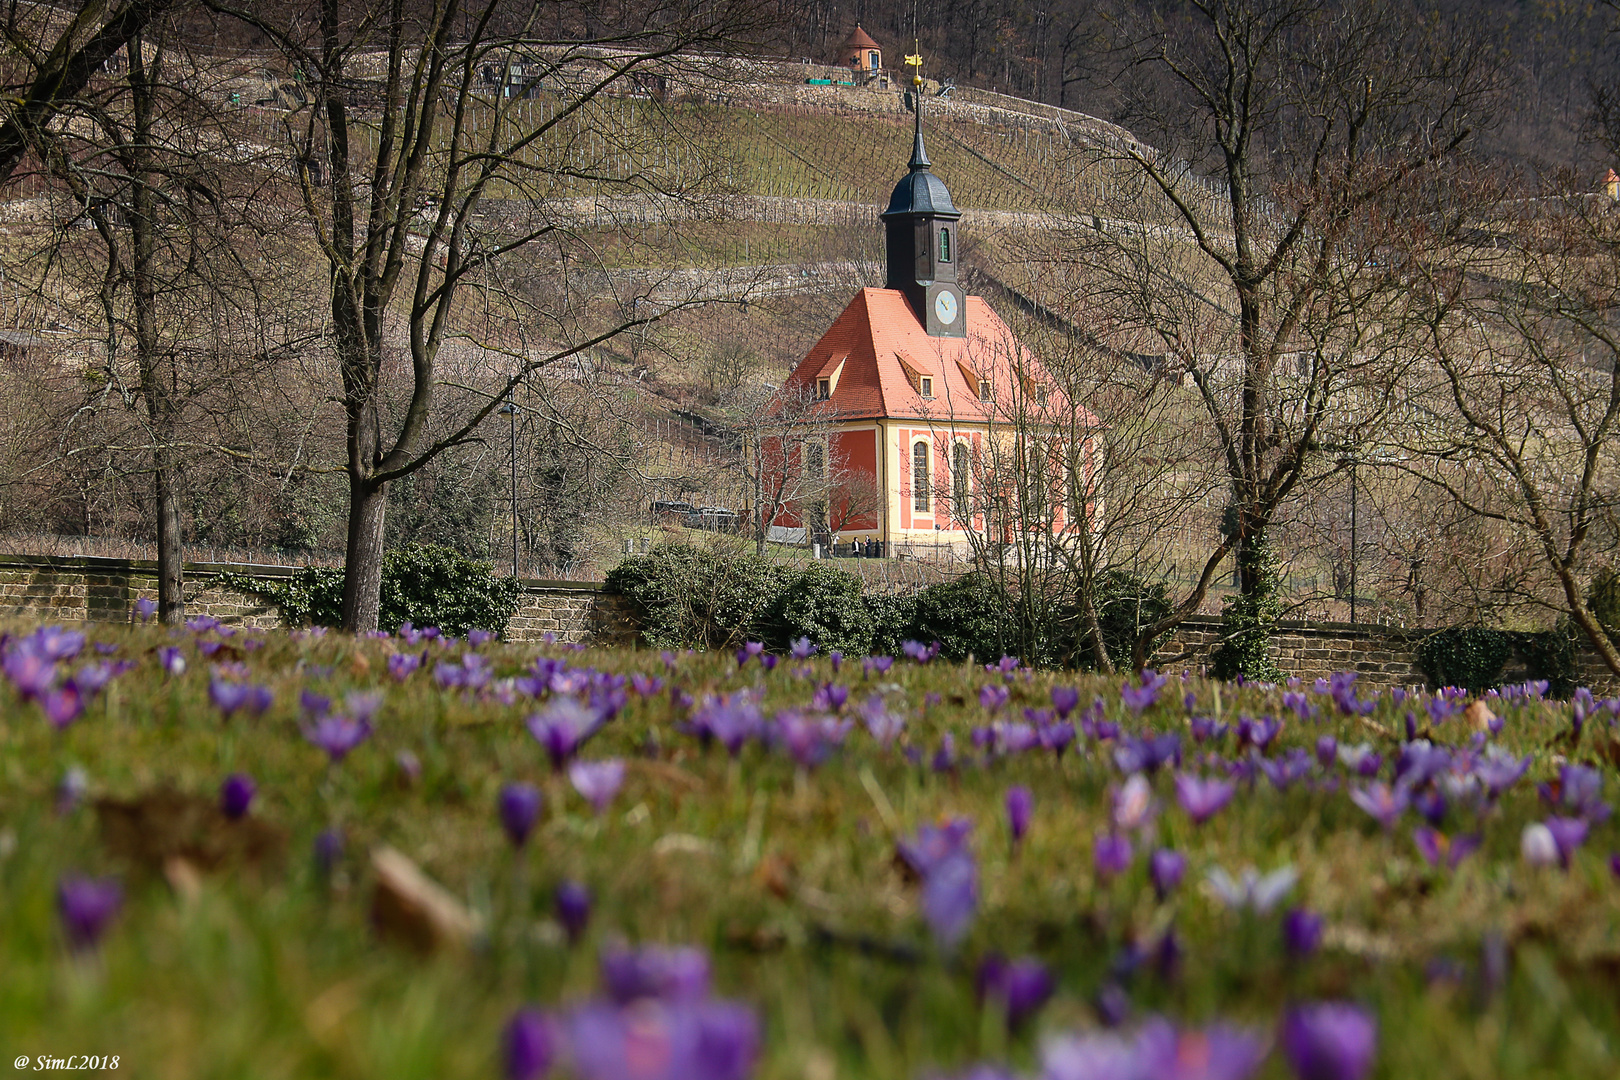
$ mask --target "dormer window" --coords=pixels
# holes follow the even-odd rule
[[[1038,406],[1045,407],[1048,403],[1048,388],[1042,385],[1036,387],[1036,401]]]
[[[830,399],[831,387],[831,382],[830,378],[820,378],[817,381],[816,398],[823,401]]]
[[[992,400],[992,386],[990,381],[986,379],[980,379],[978,382],[978,397],[981,402],[988,402]]]
[[[933,389],[933,381],[932,377],[924,376],[919,377],[919,393],[922,398],[930,399],[934,396]]]
[[[943,263],[947,263],[951,261],[952,256],[951,249],[951,239],[948,227],[939,229],[939,261]]]

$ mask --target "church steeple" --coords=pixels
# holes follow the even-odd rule
[[[921,56],[913,53],[904,62],[914,68],[912,100],[915,115],[913,147],[907,173],[893,191],[888,207],[882,215],[887,233],[887,274],[885,287],[904,292],[918,318],[931,336],[965,337],[965,314],[962,294],[957,284],[958,245],[956,236],[960,215],[944,182],[932,173],[923,138]]]

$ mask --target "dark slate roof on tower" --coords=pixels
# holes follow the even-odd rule
[[[926,153],[921,126],[921,86],[913,90],[913,109],[917,113],[914,131],[914,141],[908,174],[902,178],[893,191],[889,205],[882,216],[887,217],[918,213],[929,213],[948,216],[960,216],[943,181],[930,171],[931,164]]]

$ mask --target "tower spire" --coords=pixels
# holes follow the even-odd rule
[[[913,68],[912,87],[912,96],[914,116],[914,142],[909,167],[913,172],[931,167],[925,148],[922,133],[922,92],[923,80],[921,74],[922,58],[920,54],[920,43],[914,38],[914,47],[918,51],[905,57],[904,63]]]

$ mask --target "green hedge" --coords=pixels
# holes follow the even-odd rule
[[[605,589],[629,599],[644,643],[653,648],[668,649],[687,647],[714,649],[733,647],[748,639],[762,636],[761,624],[791,571],[744,551],[728,551],[677,544],[660,545],[647,555],[626,560],[607,574]]]
[[[1431,686],[1459,686],[1476,693],[1500,685],[1504,667],[1516,655],[1525,665],[1528,679],[1549,681],[1549,695],[1567,698],[1577,687],[1576,640],[1568,624],[1561,623],[1555,630],[1537,632],[1508,631],[1476,625],[1448,627],[1427,636],[1417,645],[1418,662]]]
[[[406,621],[420,627],[435,626],[447,634],[462,638],[471,628],[502,634],[517,606],[522,587],[515,578],[496,576],[491,563],[472,559],[451,548],[434,545],[419,545],[387,552],[384,557],[380,598],[379,628],[393,633]],[[307,567],[299,568],[286,582],[276,582],[229,573],[220,575],[222,584],[266,597],[276,604],[288,626],[341,626],[344,573],[343,569]]]

